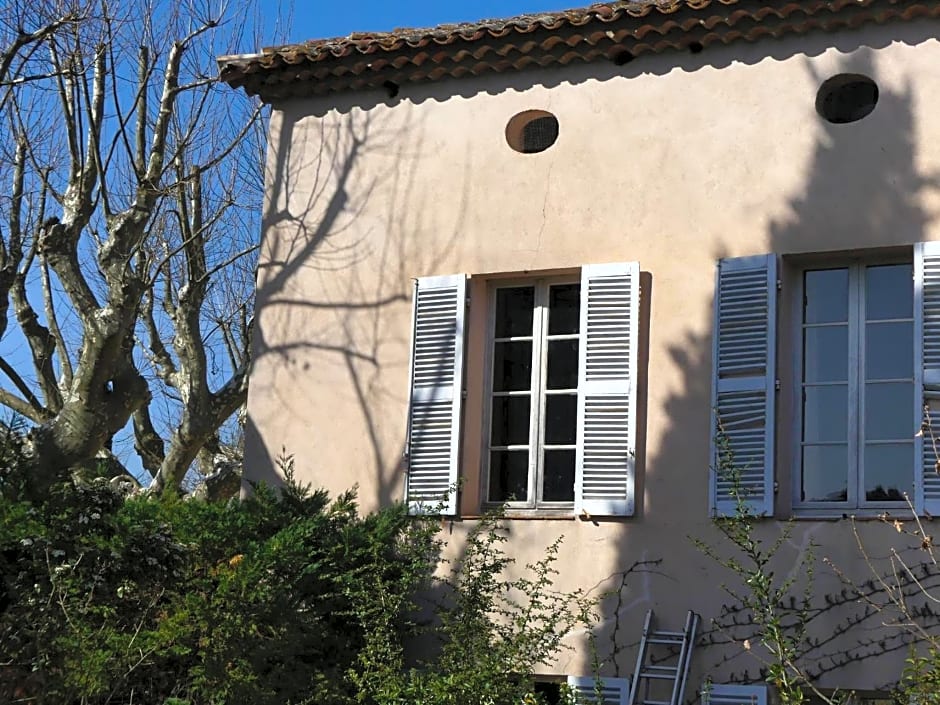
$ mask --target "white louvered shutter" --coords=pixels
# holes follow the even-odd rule
[[[418,278],[414,299],[413,314],[413,337],[407,459],[406,500],[412,513],[439,511],[444,514],[456,514],[462,390],[466,279],[465,275]]]
[[[767,686],[762,684],[752,685],[728,684],[706,684],[702,691],[702,705],[767,705]]]
[[[583,702],[589,705],[627,705],[629,699],[630,683],[630,678],[600,678],[600,685],[601,701],[597,700],[597,681],[594,677],[568,676],[567,681],[568,687],[581,698],[579,702]]]
[[[600,515],[632,515],[634,511],[635,421],[637,354],[637,334],[639,314],[639,264],[633,262],[583,266],[581,293],[580,352],[579,356],[577,454],[575,492],[576,512]]]
[[[939,460],[937,450],[940,446],[940,242],[926,242],[915,245],[914,280],[915,419],[929,421],[929,428],[915,439],[915,509],[920,514],[928,513],[940,517],[940,469],[937,464]],[[924,418],[924,405],[929,409],[928,418]]]
[[[712,514],[734,515],[737,505],[730,493],[734,483],[726,470],[730,456],[749,508],[757,515],[773,515],[774,477],[775,340],[777,287],[776,258],[772,255],[725,259],[719,262],[716,282],[712,392],[710,501]],[[717,438],[720,423],[722,442]]]

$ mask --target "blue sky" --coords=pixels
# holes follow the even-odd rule
[[[343,2],[334,2],[327,0],[296,0],[294,4],[293,20],[285,36],[279,36],[273,26],[263,38],[261,46],[242,46],[239,51],[250,53],[258,51],[263,47],[282,42],[301,42],[305,40],[345,36],[353,32],[387,31],[400,27],[426,27],[446,23],[452,23],[549,11],[590,4],[590,0],[484,0],[447,2],[440,0],[358,0]],[[17,368],[25,372],[32,370],[25,342],[16,325],[12,325],[0,343],[0,353]],[[142,474],[141,462],[132,451],[129,429],[125,429],[116,440],[115,451],[135,474]],[[259,0],[267,22],[273,22],[282,3],[286,5],[291,0]],[[32,285],[30,295],[34,302],[41,301],[41,293]],[[9,381],[0,374],[0,386],[10,389]],[[0,419],[10,415],[0,406]]]
[[[446,23],[505,17],[521,14],[549,11],[590,4],[589,0],[584,2],[559,0],[484,0],[447,2],[440,0],[365,0],[346,2],[330,2],[323,0],[306,3],[302,1],[295,3],[293,24],[288,33],[288,40],[293,43],[311,39],[345,36],[352,32],[375,31],[386,31],[399,27],[423,27]]]

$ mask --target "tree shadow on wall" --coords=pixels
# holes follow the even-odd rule
[[[410,311],[411,279],[418,272],[433,271],[450,253],[460,231],[466,203],[455,204],[448,224],[428,221],[436,217],[431,208],[397,208],[399,203],[421,203],[416,196],[417,156],[422,153],[422,130],[405,107],[376,116],[368,112],[337,114],[304,124],[305,113],[296,104],[282,110],[275,140],[269,146],[268,196],[263,221],[265,237],[257,281],[257,312],[265,324],[254,326],[253,365],[275,370],[279,384],[249,388],[252,399],[245,432],[253,480],[279,484],[276,458],[281,451],[294,455],[302,477],[323,470],[317,466],[318,448],[313,444],[285,449],[266,447],[278,423],[270,416],[283,414],[283,425],[297,424],[317,399],[300,398],[288,379],[314,379],[318,388],[351,390],[361,417],[361,428],[353,425],[344,438],[330,439],[330,443],[357,443],[365,438],[375,481],[375,497],[362,498],[381,507],[399,496],[403,478],[401,462],[389,459],[390,432],[399,445],[404,427],[379,422],[383,409],[407,407],[407,389],[389,389],[386,380],[397,378],[381,368],[390,347],[404,351],[396,364],[407,368],[410,331],[395,329],[387,323],[391,311]],[[432,253],[418,243],[415,233],[447,227],[451,233],[444,247]],[[381,216],[371,201],[382,190],[388,206]],[[260,429],[254,411],[263,408],[268,417]]]
[[[862,51],[843,61],[841,71],[871,76],[881,87],[877,107],[866,119],[850,124],[832,124],[820,119],[816,128],[818,134],[802,190],[790,199],[787,216],[769,223],[764,251],[782,255],[784,278],[777,330],[787,329],[793,307],[785,303],[794,283],[787,276],[789,255],[868,248],[906,248],[924,239],[932,216],[923,209],[924,195],[940,186],[938,176],[917,171],[918,138],[914,109],[915,94],[910,86],[894,86],[879,79],[873,51]],[[897,672],[908,640],[904,633],[883,627],[884,615],[858,601],[884,601],[884,592],[857,554],[845,546],[854,542],[848,522],[799,522],[779,555],[778,580],[788,575],[813,542],[820,544],[815,554],[826,557],[832,549],[851,559],[851,565],[838,567],[856,575],[858,591],[846,586],[835,574],[817,565],[816,586],[808,612],[809,636],[801,657],[807,673],[831,686],[869,680],[874,658],[888,657],[882,672]],[[675,609],[677,589],[691,608],[703,614],[704,633],[699,644],[709,647],[694,652],[692,678],[710,676],[716,681],[761,682],[767,673],[744,645],[746,639],[758,638],[746,610],[718,586],[724,581],[732,585],[737,578],[715,564],[700,575],[709,588],[689,591],[674,583],[676,573],[693,574],[679,562],[704,563],[687,538],[684,543],[672,557],[665,555],[653,575],[653,597],[640,606],[622,596],[632,585],[618,585],[614,575],[612,597],[606,598],[599,642],[600,656],[613,662],[612,670],[630,673],[645,609]],[[670,421],[646,467],[645,494],[642,503],[643,522],[654,528],[682,517],[702,526],[705,540],[721,549],[721,538],[707,520],[707,481],[712,351],[712,301],[699,311],[705,333],[687,332],[683,342],[670,348],[671,361],[681,376],[680,391],[665,399],[664,414]],[[792,400],[786,390],[793,380],[792,350],[778,340],[778,373],[782,388],[777,407],[777,517],[790,515],[790,462]],[[893,543],[924,574],[927,586],[940,588],[940,575],[912,545]],[[638,556],[635,547],[624,543],[620,565],[634,566]],[[781,606],[785,621],[794,622],[799,606],[799,592],[794,602]],[[763,521],[759,530],[771,537],[784,528],[779,521]],[[682,498],[675,497],[677,477],[688,478],[688,489]],[[691,682],[685,699],[697,700],[698,683]],[[876,557],[880,570],[886,570],[885,553]],[[928,615],[924,623],[935,627],[937,619]],[[811,75],[816,86],[828,76]],[[672,482],[652,482],[670,473]],[[688,466],[690,456],[699,459],[694,468]],[[680,614],[668,614],[673,621],[682,619]],[[718,250],[715,261],[726,254]]]

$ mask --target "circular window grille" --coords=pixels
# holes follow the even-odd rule
[[[540,110],[529,110],[518,114],[511,118],[506,127],[506,140],[510,147],[516,151],[527,154],[540,152],[544,151],[553,145],[557,139],[559,131],[559,124],[557,118],[549,112]]]
[[[828,79],[820,86],[816,100],[816,110],[828,122],[838,124],[851,123],[862,119],[873,111],[878,101],[879,91],[877,84],[869,77],[859,74],[839,74]]]

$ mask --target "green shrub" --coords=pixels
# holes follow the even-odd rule
[[[5,577],[0,627],[0,652],[8,655],[0,679],[0,698],[39,697],[42,703],[192,702],[197,703],[343,703],[355,701],[348,675],[372,625],[362,623],[356,601],[376,578],[403,591],[393,599],[404,608],[436,563],[433,526],[410,518],[400,505],[361,519],[351,493],[329,502],[325,492],[312,492],[291,483],[280,493],[261,487],[248,501],[217,504],[139,496],[125,500],[105,483],[60,488],[40,507],[0,497],[0,569]],[[389,613],[392,633],[403,639],[407,620]]]
[[[359,702],[381,705],[503,705],[536,704],[542,701],[533,694],[531,674],[564,648],[563,640],[576,626],[589,624],[593,603],[580,591],[565,593],[554,590],[555,563],[560,540],[547,547],[543,560],[527,565],[520,578],[507,578],[507,571],[515,561],[504,553],[506,538],[498,513],[483,517],[471,531],[459,559],[448,576],[435,581],[437,597],[433,605],[436,648],[428,649],[429,657],[408,666],[401,642],[388,629],[372,628],[353,677],[358,686]],[[382,620],[383,609],[374,603],[362,617],[372,620]],[[359,602],[369,606],[368,598]]]
[[[495,516],[481,521],[449,579],[431,578],[439,565],[438,520],[411,518],[402,504],[360,517],[352,492],[330,501],[325,493],[296,485],[287,466],[288,483],[279,492],[262,486],[244,502],[212,503],[139,495],[126,498],[102,480],[58,487],[39,505],[0,489],[0,702],[22,700],[47,705],[148,703],[157,705],[288,704],[517,705],[529,691],[531,671],[559,650],[563,636],[587,616],[589,605],[582,595],[556,593],[551,585],[557,543],[521,579],[509,580],[502,575],[511,562],[502,552],[503,536]],[[437,642],[418,659],[407,650],[414,638]]]

